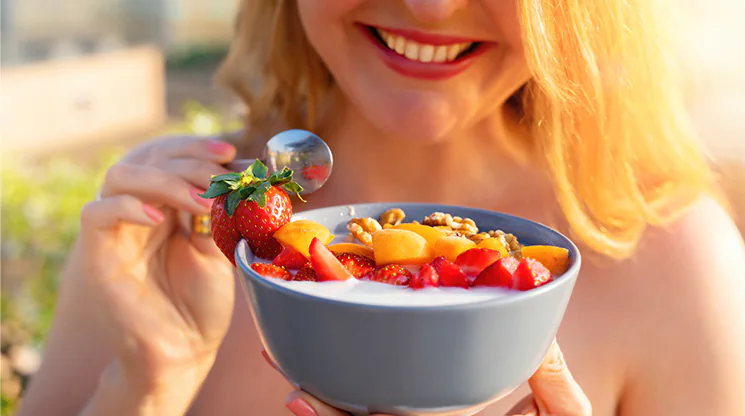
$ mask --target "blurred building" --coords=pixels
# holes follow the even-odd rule
[[[116,49],[127,45],[152,44],[167,52],[183,49],[196,44],[202,45],[227,42],[231,37],[233,17],[239,0],[68,0],[64,1],[44,0],[0,0],[0,5],[3,65],[21,64],[26,62],[72,56]]]
[[[232,33],[233,17],[239,0],[0,0],[0,25],[2,80],[2,93],[0,97],[0,124],[5,149],[26,151],[37,150],[41,147],[59,147],[119,135],[135,134],[155,128],[164,123],[166,116],[166,93],[165,62],[169,54],[185,52],[191,48],[227,44]]]

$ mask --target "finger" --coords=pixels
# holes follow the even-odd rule
[[[153,205],[163,204],[198,215],[208,213],[213,201],[198,196],[203,190],[192,186],[184,179],[175,175],[153,167],[123,163],[118,163],[107,171],[104,185],[101,192],[103,199],[109,196],[126,194],[135,196],[140,199]]]
[[[182,178],[192,185],[198,187],[206,189],[209,186],[212,175],[219,175],[229,173],[228,169],[216,163],[195,159],[179,158],[181,159],[169,159],[157,167],[164,171],[175,175]]]
[[[514,406],[511,410],[506,413],[506,416],[538,416],[538,410],[533,395],[529,395],[524,398]]]
[[[322,402],[306,392],[300,391],[293,391],[287,398],[285,405],[294,415],[299,416],[348,416],[349,414],[334,408]]]
[[[212,161],[221,164],[227,163],[233,160],[236,154],[236,148],[230,143],[212,138],[200,137],[173,137],[160,140],[152,145],[150,159],[159,161],[177,158],[186,158]]]
[[[591,406],[589,400],[572,376],[556,341],[554,341],[537,372],[533,375],[529,381],[540,414],[548,414],[560,416],[583,416],[592,414]]]
[[[119,226],[123,223],[128,223],[146,226],[153,226],[159,224],[164,221],[165,215],[157,209],[144,203],[135,197],[128,195],[115,196],[97,201],[90,202],[83,207],[81,211],[81,233],[87,235],[108,231]]]

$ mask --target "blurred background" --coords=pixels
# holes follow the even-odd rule
[[[0,163],[2,186],[1,226],[2,326],[1,331],[2,415],[14,413],[26,384],[38,367],[54,308],[58,274],[77,232],[79,209],[94,196],[103,173],[116,159],[138,142],[169,134],[214,134],[238,128],[245,109],[226,92],[213,87],[212,74],[229,46],[237,0],[0,0],[0,130],[3,136]],[[687,71],[686,85],[691,114],[711,152],[714,167],[722,176],[722,184],[733,202],[741,227],[745,229],[745,28],[745,0],[679,0],[687,28],[681,35],[678,53]]]

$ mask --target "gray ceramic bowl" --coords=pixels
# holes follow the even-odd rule
[[[480,228],[505,230],[514,233],[523,244],[546,244],[564,247],[570,251],[570,269],[562,276],[542,287],[513,295],[464,305],[410,307],[364,305],[321,298],[287,289],[251,271],[252,254],[243,241],[236,250],[237,265],[245,281],[243,286],[264,347],[278,368],[291,383],[334,406],[356,414],[387,413],[398,415],[466,415],[473,414],[506,395],[526,381],[537,369],[555,336],[569,300],[580,268],[581,259],[579,251],[571,241],[556,231],[537,223],[516,217],[483,210],[451,206],[399,203],[353,205],[356,217],[377,217],[389,208],[400,207],[406,212],[408,221],[439,211],[474,219]],[[346,235],[345,225],[350,218],[350,206],[339,206],[298,213],[293,217],[318,221],[340,236]]]

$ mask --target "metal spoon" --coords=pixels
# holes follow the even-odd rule
[[[266,144],[263,155],[260,160],[267,166],[270,173],[282,170],[286,166],[294,171],[293,179],[303,187],[302,195],[306,195],[316,191],[324,185],[330,176],[333,165],[333,156],[329,147],[320,137],[308,131],[297,129],[282,131],[271,138]],[[194,216],[192,220],[192,228],[193,232],[204,235],[209,235],[211,231],[209,214],[202,216]],[[224,166],[228,169],[235,172],[242,172],[257,160],[255,159],[238,159]]]

